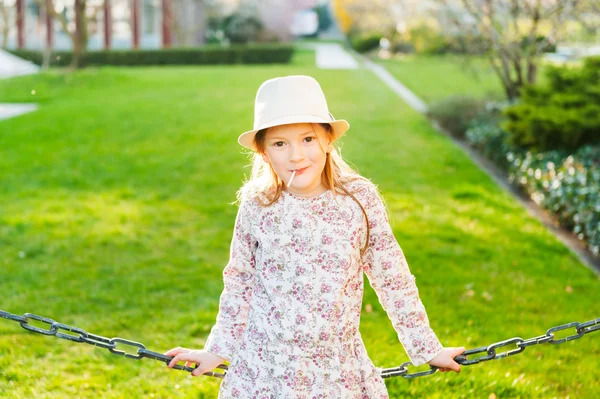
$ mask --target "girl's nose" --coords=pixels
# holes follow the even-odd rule
[[[290,160],[293,161],[298,161],[303,159],[304,157],[304,149],[299,145],[292,145],[291,148],[291,153]]]

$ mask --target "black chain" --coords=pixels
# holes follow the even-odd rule
[[[169,364],[174,357],[168,356],[148,350],[140,343],[120,338],[108,338],[89,333],[79,328],[59,323],[51,319],[29,313],[19,316],[0,310],[0,317],[17,322],[27,330],[45,335],[49,335],[79,343],[85,343],[108,349],[111,353],[133,359],[139,360],[145,357]],[[573,322],[550,328],[543,335],[525,340],[519,337],[509,339],[478,348],[467,350],[453,359],[458,363],[467,366],[491,360],[497,360],[523,352],[529,346],[546,343],[553,344],[559,344],[581,338],[585,334],[600,330],[600,318],[583,323]],[[414,378],[434,374],[440,367],[430,366],[430,370],[409,374],[407,367],[413,364],[409,362],[405,362],[397,367],[378,369],[382,378],[387,378],[400,376],[406,378]],[[576,334],[558,340],[554,340],[554,332],[564,330],[575,327]],[[137,348],[136,354],[132,354],[116,349],[118,343]],[[49,330],[33,326],[28,323],[29,319],[39,321],[50,325]],[[517,349],[496,354],[496,349],[516,343]],[[201,375],[223,378],[227,372],[221,373],[209,371]],[[176,365],[172,368],[190,372],[197,368]],[[485,352],[488,356],[482,356],[468,361],[466,356]],[[222,364],[216,367],[227,371],[228,365]],[[78,336],[58,332],[61,330],[76,333]]]
[[[485,346],[467,350],[454,358],[456,362],[464,366],[468,366],[491,360],[497,360],[523,352],[529,346],[546,343],[555,344],[559,344],[581,338],[584,335],[600,329],[600,318],[583,323],[574,322],[550,328],[543,335],[525,340],[519,337],[512,338]],[[408,373],[407,366],[413,364],[410,362],[405,362],[398,367],[381,369],[381,374],[382,378],[401,376],[405,378],[413,378],[433,374],[440,368],[435,366],[430,366],[430,370],[411,374]],[[554,339],[554,332],[563,330],[575,327],[576,334],[557,340]],[[507,346],[515,343],[518,348],[497,354],[495,349]],[[468,355],[478,354],[479,353],[487,353],[487,356],[482,356],[471,360],[467,360]]]
[[[137,360],[144,358],[152,359],[169,364],[174,357],[147,350],[145,346],[141,343],[120,338],[109,338],[89,333],[79,328],[59,323],[51,319],[29,313],[19,316],[0,310],[0,317],[20,323],[23,328],[27,330],[45,335],[49,335],[79,343],[85,343],[107,349],[114,354]],[[132,347],[137,348],[137,352],[133,354],[120,350],[116,350],[117,344],[121,344]],[[28,323],[30,319],[45,323],[51,326],[47,329],[33,326]],[[191,372],[197,368],[197,364],[194,368],[174,364],[173,369]],[[226,373],[221,373],[209,371],[201,375],[223,378]],[[215,368],[227,370],[229,366],[222,364]],[[74,335],[58,332],[62,330],[78,334]]]

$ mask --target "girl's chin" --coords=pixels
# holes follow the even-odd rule
[[[299,190],[310,188],[313,183],[314,182],[303,179],[304,176],[295,176],[290,187],[294,188],[295,189],[301,189]],[[284,180],[286,187],[288,183],[289,182]]]

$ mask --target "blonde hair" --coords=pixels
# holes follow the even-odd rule
[[[237,193],[237,202],[241,202],[245,198],[256,198],[261,206],[270,206],[280,198],[284,189],[284,183],[278,176],[270,163],[264,161],[261,155],[265,153],[265,136],[267,129],[262,129],[257,132],[254,138],[257,150],[250,155],[252,168],[250,178],[245,180],[242,186]],[[365,245],[361,249],[361,256],[367,251],[370,236],[369,219],[363,206],[357,198],[345,187],[348,183],[358,180],[370,181],[362,176],[358,172],[348,165],[336,148],[332,145],[332,150],[326,153],[326,159],[321,178],[324,185],[328,190],[332,190],[333,194],[342,194],[350,196],[360,207],[366,220],[367,233]],[[319,123],[325,130],[327,138],[331,139],[332,135],[331,125],[324,123]]]

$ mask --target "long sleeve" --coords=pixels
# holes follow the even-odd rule
[[[370,184],[362,191],[361,202],[369,218],[370,236],[368,248],[362,259],[363,269],[376,293],[381,304],[391,321],[405,350],[413,365],[418,366],[426,363],[435,357],[443,350],[443,346],[430,326],[426,311],[420,298],[414,275],[410,271],[404,255],[392,231],[383,202],[376,188]]]
[[[236,219],[230,250],[230,259],[223,271],[224,288],[220,297],[219,311],[214,325],[206,342],[204,349],[220,356],[230,361],[238,349],[247,320],[254,286],[256,281],[254,252],[256,241],[251,232],[251,212],[248,201],[244,200],[240,205]]]

